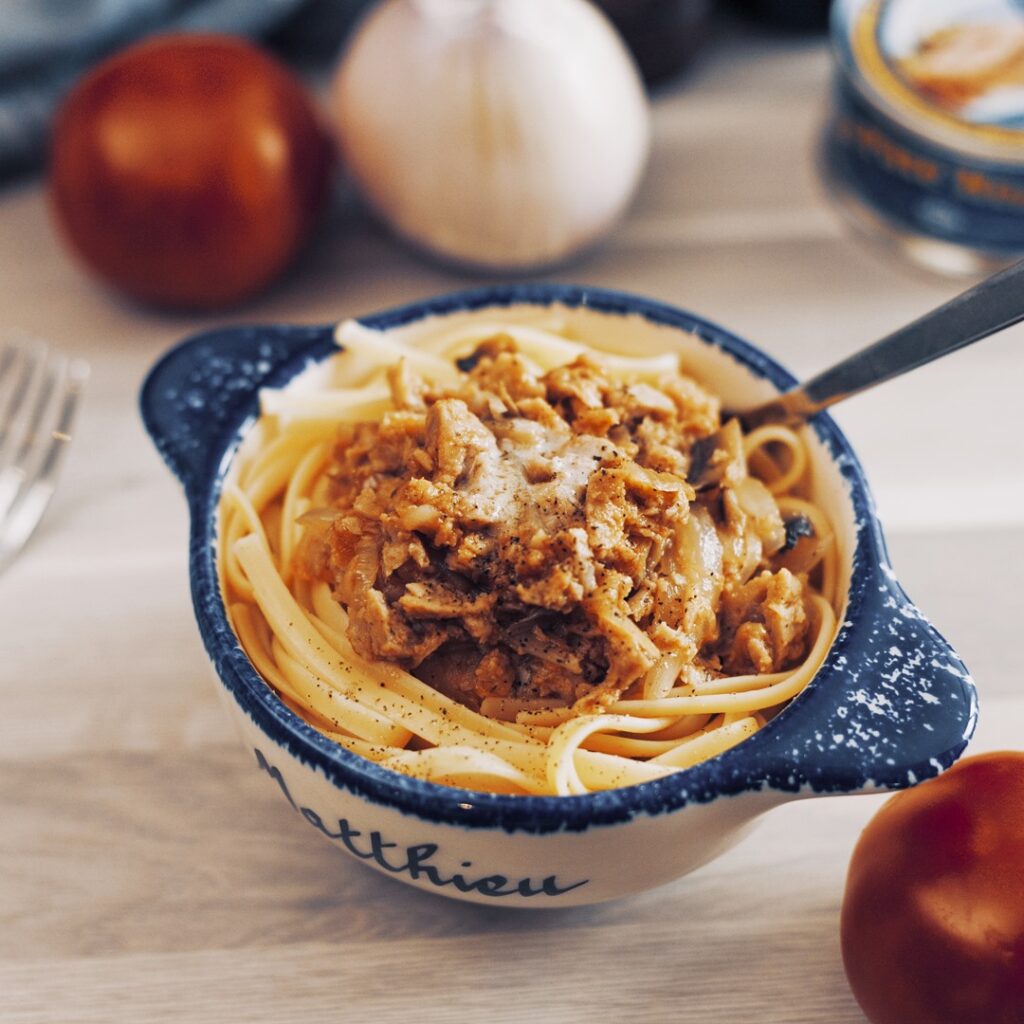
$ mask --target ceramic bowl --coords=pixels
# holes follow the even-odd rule
[[[670,777],[628,788],[570,798],[488,795],[414,780],[361,759],[331,743],[289,710],[257,675],[228,624],[218,580],[215,552],[220,488],[257,413],[259,387],[303,386],[336,349],[332,327],[271,326],[218,329],[183,342],[154,366],[141,392],[142,417],[160,452],[183,483],[191,516],[190,569],[195,616],[220,687],[255,767],[309,828],[370,867],[422,889],[478,903],[523,907],[557,907],[609,900],[665,883],[711,860],[737,841],[759,815],[786,801],[807,797],[904,788],[942,772],[960,755],[976,721],[976,690],[957,655],[906,596],[893,574],[867,483],[853,451],[832,420],[820,415],[809,430],[815,497],[836,524],[843,593],[839,632],[817,677],[788,708],[752,737],[720,756]],[[434,317],[441,326],[474,319],[526,321],[557,315],[593,344],[631,352],[682,351],[689,369],[736,408],[790,386],[794,378],[764,353],[705,320],[672,307],[621,293],[555,285],[525,285],[472,291],[423,301],[362,318],[367,327],[401,330]]]

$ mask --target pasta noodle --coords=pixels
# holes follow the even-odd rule
[[[743,437],[734,423],[719,426],[716,401],[680,371],[675,355],[636,358],[597,352],[548,328],[477,322],[454,328],[426,327],[419,347],[353,323],[341,325],[331,387],[263,392],[261,418],[224,485],[220,507],[219,562],[230,621],[255,668],[288,706],[344,749],[395,771],[447,785],[510,794],[573,795],[660,779],[728,750],[760,729],[809,684],[835,635],[838,562],[828,518],[808,497],[809,458],[803,436],[784,426],[765,426]],[[549,496],[524,566],[544,563],[543,576],[513,575],[501,597],[491,576],[476,589],[439,586],[437,545],[446,543],[444,574],[460,582],[453,568],[510,526],[486,519],[484,498],[508,503],[512,485],[494,461],[468,497],[454,492],[479,466],[458,463],[447,486],[472,526],[444,542],[436,506],[398,501],[398,487],[414,479],[427,496],[442,488],[438,468],[456,449],[432,438],[444,409],[465,410],[476,401],[480,419],[465,415],[459,444],[492,415],[505,452],[516,451],[515,492]],[[365,511],[386,473],[351,469],[381,454],[351,454],[384,423],[399,437],[411,469],[396,474],[382,521],[402,518],[403,549],[378,542],[367,561]],[[701,458],[719,475],[698,495],[686,475]],[[557,428],[563,447],[539,466],[533,461]],[[403,636],[410,647],[393,658],[377,656],[379,645]],[[495,626],[512,601],[519,618],[495,640]],[[390,614],[400,627],[393,635],[367,632]],[[379,580],[403,565],[385,601]],[[599,560],[611,522],[622,534]],[[657,420],[687,440],[668,446]],[[511,398],[516,380],[535,389]],[[601,487],[618,496],[600,506]],[[485,553],[508,574],[493,546]]]

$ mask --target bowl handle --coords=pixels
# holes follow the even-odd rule
[[[843,623],[827,659],[811,687],[795,701],[791,714],[782,715],[765,728],[764,767],[768,788],[803,796],[831,793],[851,793],[907,788],[948,768],[964,750],[977,722],[977,697],[973,680],[953,649],[909,599],[883,559],[880,572],[862,585],[858,608]]]
[[[139,397],[143,422],[161,455],[189,493],[203,480],[208,480],[231,437],[249,411],[255,412],[258,388],[275,381],[283,367],[307,352],[311,357],[330,350],[334,326],[254,326],[217,329],[191,337],[168,352],[147,375]]]

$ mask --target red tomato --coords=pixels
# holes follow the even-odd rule
[[[1024,754],[1006,752],[969,757],[936,779],[891,798],[868,825],[853,853],[842,911],[841,935],[844,964],[854,994],[872,1024],[1024,1024]]]
[[[332,156],[330,143],[302,86],[284,67],[250,44],[232,37],[182,35],[157,38],[126,49],[99,66],[72,90],[56,116],[51,143],[50,182],[55,217],[75,252],[99,277],[136,298],[171,307],[210,308],[234,303],[266,286],[291,261],[312,228],[328,194]]]

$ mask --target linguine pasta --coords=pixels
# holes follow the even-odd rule
[[[836,630],[837,564],[829,519],[806,495],[810,460],[800,433],[771,425],[743,435],[737,423],[720,424],[718,400],[681,371],[675,355],[635,358],[592,350],[552,330],[493,322],[433,332],[414,347],[350,321],[341,327],[329,385],[263,392],[262,416],[222,491],[219,558],[230,621],[256,669],[287,705],[335,743],[386,768],[439,783],[501,793],[570,795],[652,781],[715,756],[754,734],[805,688],[823,661]]]

